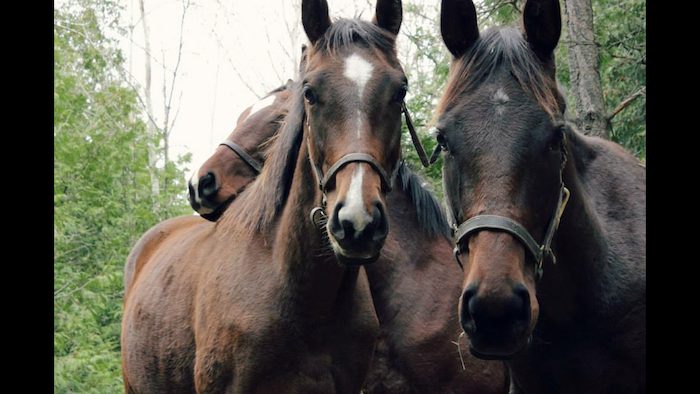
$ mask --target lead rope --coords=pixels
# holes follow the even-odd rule
[[[406,123],[408,129],[413,143],[419,157],[423,166],[426,168],[432,164],[425,151],[416,132],[406,106],[405,101],[402,101],[401,109],[405,117]]]

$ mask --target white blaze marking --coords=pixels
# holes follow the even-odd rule
[[[373,66],[367,61],[357,54],[353,54],[347,58],[346,57],[345,64],[344,75],[358,86],[358,96],[361,101],[365,86],[372,76]],[[361,132],[363,121],[362,113],[358,108],[356,121],[357,137],[361,138]]]
[[[493,98],[494,102],[496,105],[496,114],[503,115],[506,109],[505,105],[510,101],[509,96],[505,92],[503,88],[500,88],[494,93]]]
[[[356,127],[357,133],[357,137],[360,138],[361,136],[361,132],[362,128],[363,120],[362,112],[358,109],[357,112]]]
[[[199,180],[198,171],[196,171],[192,176],[190,182],[194,191],[195,195],[194,199],[196,203],[200,204],[199,214],[208,214],[214,211],[210,208],[203,206],[201,198],[199,195],[199,189],[198,184]]]
[[[190,182],[194,191],[195,195],[195,202],[202,204],[201,203],[201,199],[199,195],[198,186],[199,179],[198,172],[199,171],[195,171],[190,180]]]
[[[372,75],[373,66],[367,61],[357,54],[353,54],[347,58],[346,57],[344,75],[358,85],[359,97],[361,98],[365,86],[371,77]]]
[[[358,234],[369,224],[372,219],[366,211],[363,202],[362,194],[363,190],[362,186],[363,180],[364,168],[360,165],[353,174],[344,205],[338,213],[338,217],[340,221],[347,220],[353,223],[355,229]]]
[[[504,104],[508,102],[510,100],[508,95],[505,92],[503,88],[499,88],[495,93],[493,97],[494,101],[495,101],[500,104]]]
[[[250,112],[244,121],[251,117],[253,115],[257,112],[273,104],[276,98],[276,96],[275,95],[271,95],[253,105]]]

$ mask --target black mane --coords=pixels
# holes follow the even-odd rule
[[[449,225],[439,203],[432,194],[422,185],[426,182],[420,178],[417,174],[413,173],[406,164],[402,161],[399,171],[398,178],[401,182],[402,190],[409,195],[412,203],[415,208],[419,224],[431,236],[437,236],[442,235],[448,238],[451,237]]]
[[[445,92],[438,106],[437,112],[438,116],[452,103],[456,101],[463,94],[486,82],[498,67],[505,67],[518,82],[522,89],[534,97],[538,102],[552,117],[564,113],[566,105],[563,97],[560,92],[556,82],[554,69],[548,69],[530,48],[528,43],[518,29],[512,27],[494,28],[485,31],[466,53],[456,61],[451,71]]]

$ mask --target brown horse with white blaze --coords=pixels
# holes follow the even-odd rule
[[[148,233],[143,237],[160,240],[156,248],[139,248],[148,256],[132,273],[126,295],[122,331],[123,374],[126,392],[268,393],[358,393],[365,379],[379,328],[363,264],[377,260],[388,232],[385,196],[392,188],[400,157],[401,100],[405,92],[405,78],[395,54],[395,36],[401,16],[393,5],[379,1],[374,23],[352,20],[330,21],[326,1],[303,1],[302,17],[311,45],[303,79],[291,89],[290,108],[259,177],[228,207],[216,225],[195,217],[187,230],[174,231],[165,237]],[[308,216],[315,207],[326,207],[329,220],[321,229]]]
[[[474,4],[467,0],[442,0],[441,30],[444,43],[454,56],[446,89],[438,107],[437,140],[444,153],[443,184],[454,228],[457,260],[465,268],[458,313],[472,353],[482,358],[507,360],[512,382],[511,393],[646,393],[646,171],[631,154],[613,142],[580,134],[565,120],[565,102],[556,85],[554,53],[562,29],[559,0],[527,0],[523,12],[523,29],[492,28],[480,34]]]

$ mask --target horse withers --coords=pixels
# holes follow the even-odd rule
[[[149,257],[134,272],[126,295],[122,337],[123,372],[127,392],[345,392],[358,393],[366,376],[379,329],[363,265],[377,259],[388,234],[386,196],[393,186],[400,157],[401,100],[405,92],[405,78],[395,54],[395,34],[401,21],[394,2],[378,4],[374,23],[352,20],[330,21],[326,1],[305,1],[302,5],[303,22],[310,41],[308,64],[300,81],[291,90],[289,111],[259,177],[230,204],[216,224],[199,219],[188,230],[169,233],[155,248],[144,248]],[[328,220],[324,225],[308,219],[315,207],[326,213]],[[159,233],[144,236],[160,239]]]
[[[473,2],[462,0],[442,0],[441,31],[444,42],[453,56],[449,80],[438,107],[437,140],[444,153],[443,183],[455,232],[455,256],[465,270],[458,314],[473,354],[486,359],[506,359],[511,372],[512,392],[539,393],[637,393],[646,391],[646,233],[645,229],[646,171],[633,156],[613,142],[580,134],[565,120],[565,103],[555,81],[554,52],[562,26],[558,0],[528,0],[523,9],[522,30],[511,28],[492,28],[480,34]]]

